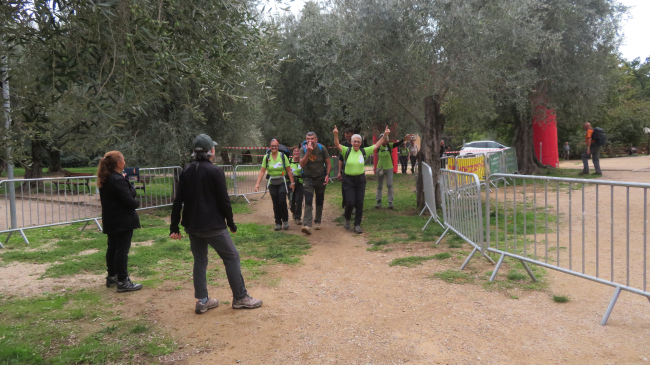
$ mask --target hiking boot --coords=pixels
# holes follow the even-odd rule
[[[597,172],[595,172],[591,175],[602,176],[602,171],[601,173]]]
[[[589,174],[588,170],[587,172],[583,171],[578,174],[579,175],[589,175]]]
[[[117,283],[117,292],[122,292],[137,291],[143,288],[142,284],[139,284],[131,282],[130,278],[128,276],[125,280]]]
[[[346,220],[344,224],[344,228],[347,230],[351,229],[350,228],[350,220]]]
[[[390,202],[388,208],[389,209],[394,209],[394,206],[392,202]]]
[[[274,230],[276,231],[280,231],[282,227],[281,226],[280,224],[276,224]]]
[[[245,296],[245,297],[239,300],[233,300],[233,301],[232,305],[233,309],[252,309],[261,307],[263,302],[262,300],[256,299],[253,298],[248,295]]]
[[[299,219],[295,219],[295,224],[298,225],[302,225],[301,219],[297,218]]]
[[[314,225],[314,229],[317,230],[321,230],[321,226],[320,223],[315,223]]]
[[[118,284],[117,275],[113,276],[107,276],[106,279],[106,287],[109,288],[116,286]]]
[[[284,222],[283,223],[283,228],[284,230],[288,230],[289,229],[289,225],[288,221]]]
[[[376,209],[381,208],[381,200],[377,201],[377,202],[375,206]]]
[[[354,227],[354,232],[358,234],[364,233],[363,232],[360,226],[359,227],[358,225]]]
[[[311,227],[305,226],[303,226],[302,231],[304,233],[308,235],[311,235]]]
[[[196,304],[195,313],[197,314],[201,314],[206,312],[207,310],[218,307],[219,303],[218,299],[209,298],[208,299],[204,305],[201,301],[202,300],[198,300]]]

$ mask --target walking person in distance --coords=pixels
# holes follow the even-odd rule
[[[195,161],[186,167],[180,175],[171,215],[170,238],[179,240],[182,238],[179,227],[179,222],[183,225],[190,238],[190,246],[194,259],[193,280],[196,302],[195,313],[201,314],[219,305],[219,301],[208,296],[206,273],[208,261],[208,246],[212,247],[222,259],[233,296],[232,307],[236,309],[248,309],[257,308],[262,305],[262,301],[249,296],[241,273],[240,256],[232,241],[229,231],[233,234],[237,232],[237,227],[233,219],[232,207],[228,194],[225,175],[222,169],[212,164],[215,154],[215,144],[209,136],[201,133],[193,142],[193,154]]]
[[[308,132],[305,140],[300,151],[300,163],[303,173],[303,187],[305,206],[302,232],[310,236],[313,222],[315,230],[320,230],[325,192],[331,170],[331,165],[330,156],[326,148],[318,142],[318,138],[315,132]],[[313,216],[313,208],[314,196],[316,205],[316,212]]]
[[[99,163],[97,174],[97,185],[99,189],[102,212],[103,233],[107,235],[107,246],[106,259],[108,275],[106,279],[106,287],[116,286],[118,292],[136,291],[142,289],[142,285],[131,282],[128,272],[128,255],[131,245],[133,230],[140,227],[139,217],[135,209],[139,207],[139,201],[135,199],[136,193],[134,188],[122,173],[126,164],[122,153],[118,151],[112,151],[105,154]]]
[[[302,218],[303,194],[303,188],[302,169],[299,162],[300,148],[301,146],[297,145],[293,147],[293,156],[290,165],[293,177],[295,183],[295,187],[291,196],[291,200],[290,211],[292,212],[296,225],[302,225],[301,216]]]
[[[411,134],[407,135],[401,140],[397,142],[389,142],[386,138],[378,150],[378,160],[375,172],[378,177],[378,181],[376,197],[376,203],[375,208],[381,208],[382,202],[382,193],[384,180],[386,180],[388,204],[389,209],[394,209],[393,202],[394,195],[393,188],[393,168],[394,170],[392,154],[393,149],[402,145],[406,140],[410,140],[412,136]],[[383,140],[383,134],[379,137]]]
[[[255,187],[255,192],[259,192],[260,183],[266,172],[269,171],[267,176],[269,192],[272,199],[275,222],[275,230],[278,231],[282,228],[288,231],[289,227],[288,219],[289,219],[287,204],[287,198],[289,191],[287,184],[287,177],[290,181],[290,187],[293,191],[295,187],[294,177],[291,169],[290,162],[286,155],[279,151],[280,145],[278,139],[272,138],[270,141],[270,150],[265,156],[258,177]]]
[[[589,122],[583,123],[583,128],[586,132],[585,136],[586,150],[582,155],[583,167],[583,171],[578,174],[581,175],[589,175],[589,167],[588,163],[590,156],[593,162],[595,171],[593,175],[597,175],[602,176],[602,172],[600,168],[599,157],[599,153],[600,145],[596,141],[596,134],[601,131],[596,132],[591,126]]]

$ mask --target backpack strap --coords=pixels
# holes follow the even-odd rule
[[[344,159],[344,165],[347,164],[347,161],[349,157],[350,153],[353,148],[354,147],[349,147],[347,151],[346,152]],[[363,156],[365,162],[366,157],[366,153],[364,148],[360,148],[360,150]]]

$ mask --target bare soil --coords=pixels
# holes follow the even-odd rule
[[[341,210],[327,204],[322,231],[314,231],[310,238],[313,248],[301,266],[276,266],[267,274],[282,279],[272,285],[249,286],[250,294],[265,301],[262,308],[249,311],[238,311],[225,304],[200,316],[193,313],[193,291],[190,285],[179,291],[155,290],[146,295],[115,296],[136,314],[145,315],[174,334],[183,347],[179,356],[184,364],[245,363],[365,364],[422,363],[641,363],[650,358],[650,347],[646,344],[650,333],[650,306],[645,298],[623,292],[607,326],[603,327],[599,323],[612,293],[612,288],[567,275],[550,273],[548,290],[544,291],[494,292],[473,284],[450,284],[430,277],[434,273],[459,266],[461,262],[428,261],[414,268],[388,267],[393,258],[416,255],[429,255],[437,251],[425,246],[414,247],[412,251],[367,252],[364,235],[354,235],[332,222]],[[266,198],[254,204],[253,214],[238,217],[239,221],[272,223],[271,199]],[[494,268],[484,260],[474,258],[467,269],[486,273]],[[211,296],[230,301],[230,289],[226,285],[211,289]],[[568,295],[572,300],[564,305],[552,302],[552,294]],[[299,234],[299,226],[292,225],[290,231]],[[510,299],[514,293],[519,299]]]
[[[189,279],[180,290],[166,287],[125,294],[110,293],[110,299],[120,306],[124,317],[144,317],[170,333],[180,344],[177,352],[160,360],[166,363],[201,364],[250,364],[273,363],[308,364],[390,364],[559,363],[637,364],[647,362],[650,357],[650,305],[644,297],[623,292],[606,327],[598,325],[614,289],[568,275],[551,272],[547,277],[550,286],[544,291],[488,291],[476,284],[451,284],[432,278],[432,274],[460,266],[462,259],[442,261],[432,260],[413,268],[391,267],[387,265],[393,258],[417,255],[430,255],[441,250],[423,245],[412,245],[412,250],[395,249],[389,252],[367,252],[365,235],[354,235],[332,221],[341,213],[339,208],[326,204],[322,230],[314,232],[309,238],[313,247],[301,264],[293,266],[277,265],[269,268],[267,276],[274,279],[247,286],[251,295],[264,300],[264,306],[254,310],[233,310],[227,303],[202,315],[194,314],[193,288]],[[0,268],[0,292],[7,290],[7,280],[21,280],[22,285],[31,286],[43,280],[35,280],[41,267],[22,265]],[[252,203],[253,213],[236,217],[237,222],[272,223],[271,199],[267,197]],[[603,178],[650,182],[650,174],[629,172]],[[226,280],[221,286],[209,288],[211,296],[227,301],[233,301]],[[485,273],[495,267],[482,259],[474,258],[467,269]],[[563,304],[553,303],[552,294],[569,295],[571,302]],[[211,268],[221,265],[216,253],[211,253]],[[289,232],[299,234],[301,226],[292,225]],[[98,275],[96,285],[104,285]]]

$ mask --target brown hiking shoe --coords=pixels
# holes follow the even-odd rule
[[[232,305],[233,309],[251,309],[258,308],[262,306],[263,301],[258,299],[255,299],[248,295],[245,296],[245,297],[239,300],[233,300],[233,301]]]
[[[201,314],[206,312],[207,310],[218,307],[219,303],[218,299],[209,298],[208,299],[204,305],[201,301],[202,300],[198,300],[196,304],[195,313],[197,314]]]
[[[308,235],[311,235],[311,227],[307,226],[303,226],[302,231],[304,233]]]
[[[321,224],[319,223],[315,223],[314,226],[315,230],[321,230]]]

